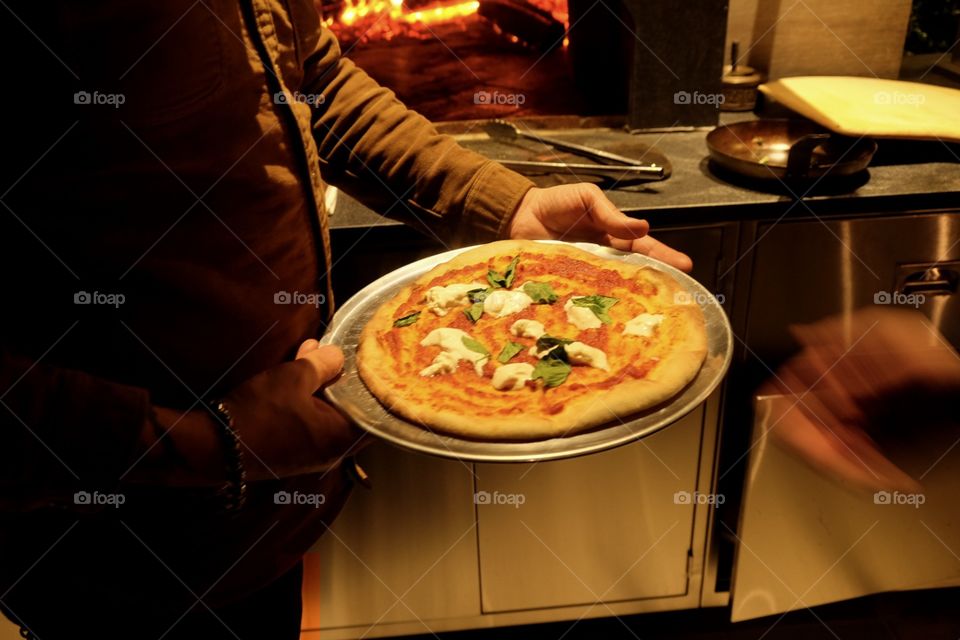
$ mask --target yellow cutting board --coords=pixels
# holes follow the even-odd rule
[[[855,137],[864,136],[917,139],[938,139],[944,141],[960,142],[960,90],[918,83],[871,78],[838,76],[801,76],[781,79],[761,85],[759,89],[767,96],[834,132]]]

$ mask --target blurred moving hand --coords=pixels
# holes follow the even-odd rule
[[[960,416],[956,402],[960,387],[960,356],[922,314],[914,311],[872,308],[826,319],[809,325],[791,327],[791,332],[802,346],[802,351],[786,363],[760,392],[786,394],[786,412],[773,418],[772,436],[815,467],[832,477],[872,490],[920,491],[919,481],[897,466],[875,441],[877,436],[905,442],[932,438],[934,430],[945,428],[960,436]]]
[[[692,260],[687,256],[648,235],[649,225],[645,220],[630,217],[621,212],[605,195],[599,187],[589,182],[545,188],[532,188],[523,198],[511,223],[509,237],[517,239],[553,239],[571,241],[583,241],[612,246],[619,250],[637,252],[659,260],[686,272],[692,270]]]

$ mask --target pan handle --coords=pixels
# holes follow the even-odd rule
[[[803,136],[791,145],[787,158],[786,179],[807,179],[810,175],[813,152],[819,146],[831,138],[829,133],[814,133]]]

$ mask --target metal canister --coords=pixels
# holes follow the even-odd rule
[[[738,64],[738,44],[735,40],[731,45],[731,64],[724,66],[721,85],[724,98],[721,108],[724,111],[752,111],[756,105],[759,84],[764,81],[764,77],[752,67],[742,64]]]

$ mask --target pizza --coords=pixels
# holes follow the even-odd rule
[[[358,371],[365,385],[387,410],[428,429],[477,440],[517,441],[566,436],[624,418],[667,401],[683,389],[698,373],[708,350],[703,313],[677,281],[664,271],[596,255],[564,243],[506,240],[472,248],[439,265],[406,286],[375,311],[361,333],[357,354]]]

